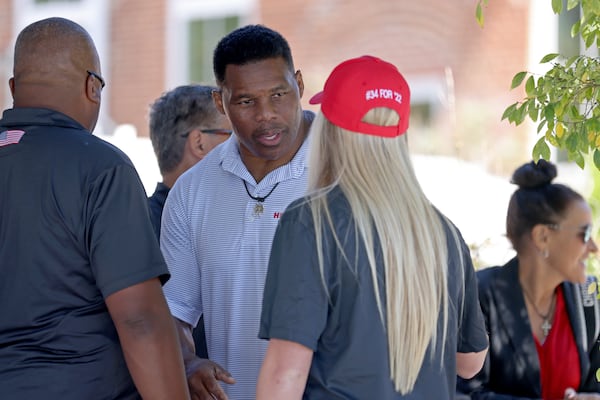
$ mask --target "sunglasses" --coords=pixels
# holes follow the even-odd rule
[[[562,226],[558,224],[546,224],[548,227],[554,230],[567,229],[573,230],[574,229],[578,231],[578,235],[581,239],[584,244],[587,244],[590,240],[592,236],[592,225],[588,224],[583,227],[572,227]]]
[[[219,128],[214,128],[212,129],[203,129],[199,130],[203,133],[210,134],[219,134],[230,135],[234,132],[231,130]],[[184,138],[188,137],[191,132],[187,132],[187,133],[180,135]]]

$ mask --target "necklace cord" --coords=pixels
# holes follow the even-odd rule
[[[254,200],[261,203],[265,201],[273,192],[278,185],[279,183],[278,181],[269,192],[268,194],[263,197],[257,196],[252,196],[249,191],[245,180],[243,179],[242,179],[244,186],[249,197]]]
[[[554,303],[556,292],[553,293],[551,301],[549,310],[548,311],[545,315],[539,311],[535,303],[530,297],[528,293],[525,289],[522,289],[523,293],[524,293],[526,298],[531,304],[534,310],[539,317],[547,321],[552,312],[554,307]]]

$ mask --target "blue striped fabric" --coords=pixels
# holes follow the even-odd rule
[[[230,399],[254,399],[256,383],[267,343],[257,338],[259,327],[263,289],[272,241],[279,218],[289,203],[305,193],[307,181],[306,155],[308,143],[304,143],[291,162],[274,170],[257,184],[241,160],[239,153],[237,138],[234,136],[216,148],[204,159],[181,176],[168,195],[162,219],[161,247],[172,276],[163,289],[173,316],[195,326],[203,313],[209,357],[229,371],[238,382],[234,385],[224,387]],[[251,196],[265,197],[277,183],[279,184],[263,203],[264,211],[259,217],[255,215],[256,201],[249,197],[242,181],[246,183]]]

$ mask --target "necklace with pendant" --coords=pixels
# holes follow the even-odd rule
[[[524,292],[526,298],[532,306],[535,312],[543,321],[541,327],[542,333],[543,331],[544,338],[547,337],[552,327],[552,325],[550,321],[551,319],[555,304],[555,298],[556,292],[553,293],[549,310],[546,314],[542,314],[537,308],[535,304],[531,299],[527,291],[523,289],[523,294]]]
[[[250,198],[256,201],[256,203],[254,207],[253,214],[256,218],[260,217],[264,211],[264,207],[263,204],[266,199],[271,195],[277,186],[278,186],[279,182],[276,183],[266,196],[262,197],[256,196],[252,196],[249,191],[245,180],[242,179],[245,188],[247,193]]]

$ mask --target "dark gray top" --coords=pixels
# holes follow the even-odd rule
[[[97,399],[130,399],[139,398],[126,366],[115,328],[105,305],[105,298],[118,291],[152,278],[168,279],[168,271],[152,229],[144,189],[132,164],[121,151],[91,134],[75,121],[50,109],[6,109],[0,122],[0,139],[8,131],[25,132],[17,143],[0,142],[0,327],[0,397],[13,400],[42,398],[68,400]]]
[[[390,375],[386,332],[378,312],[370,273],[363,244],[356,241],[349,204],[340,190],[336,189],[328,195],[336,233],[342,241],[349,263],[344,260],[332,239],[330,228],[324,228],[325,279],[330,296],[328,301],[318,267],[312,218],[308,206],[300,200],[291,204],[282,217],[274,239],[264,294],[263,309],[259,336],[266,339],[275,338],[294,341],[315,351],[303,399],[433,399],[440,400],[454,398],[456,378],[456,352],[473,352],[485,349],[487,344],[484,322],[478,302],[475,277],[467,246],[463,243],[462,249],[457,249],[449,238],[448,282],[450,301],[445,352],[442,357],[441,315],[436,351],[432,355],[430,350],[426,356],[414,389],[409,395],[402,396],[395,391]],[[458,251],[462,251],[467,262],[464,269],[459,263]],[[385,291],[383,277],[380,282]]]

